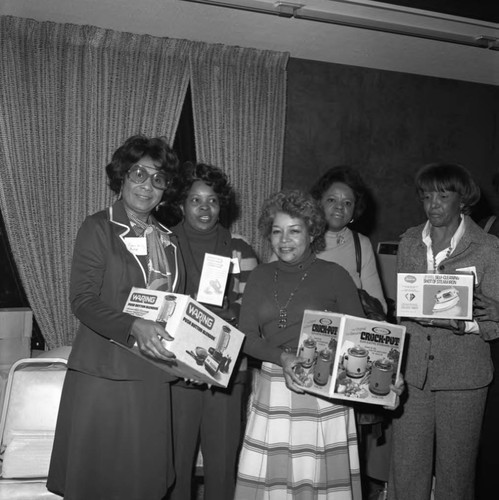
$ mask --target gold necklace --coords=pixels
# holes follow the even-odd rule
[[[339,246],[343,244],[345,242],[346,238],[346,234],[347,226],[346,226],[340,230],[340,231],[336,233],[332,232],[332,233],[336,238],[336,242],[337,246]]]
[[[290,294],[286,302],[283,306],[280,305],[278,297],[277,284],[278,286],[278,269],[276,269],[274,275],[274,300],[277,306],[279,313],[278,328],[282,329],[287,326],[287,309],[297,291],[308,275],[308,270],[304,272],[300,280],[295,288]],[[315,257],[311,264],[311,265],[316,261]]]

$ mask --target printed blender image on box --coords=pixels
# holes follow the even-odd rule
[[[202,366],[210,375],[217,379],[220,377],[220,374],[227,374],[233,361],[230,354],[225,354],[230,342],[231,332],[230,328],[224,325],[219,336],[216,346],[206,348],[198,345],[194,350],[188,350],[184,351],[193,358],[198,366]]]

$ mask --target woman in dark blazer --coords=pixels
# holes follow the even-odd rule
[[[68,362],[68,369],[62,395],[47,486],[50,491],[64,496],[65,500],[125,500],[162,499],[173,480],[170,393],[170,375],[121,347],[137,345],[143,354],[154,359],[171,360],[174,355],[164,348],[160,339],[170,337],[159,324],[123,313],[123,309],[132,286],[183,293],[184,286],[183,264],[179,258],[176,241],[168,229],[154,219],[152,212],[167,194],[171,178],[175,175],[178,163],[176,155],[163,139],[132,136],[113,155],[111,163],[106,167],[110,188],[119,195],[119,200],[107,209],[86,218],[77,234],[71,271],[70,300],[74,314],[81,322]]]

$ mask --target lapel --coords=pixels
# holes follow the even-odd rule
[[[449,258],[451,260],[465,252],[473,243],[481,244],[483,231],[469,216],[463,214],[465,226],[464,232],[455,250]],[[424,253],[424,260],[426,266],[426,247],[421,238],[421,234],[425,225],[423,223],[422,225],[408,229],[405,235],[413,240],[411,256],[413,262],[419,264],[419,253],[416,249],[420,248],[422,257]]]
[[[136,255],[129,251],[124,239],[135,234],[129,235],[132,229],[122,201],[118,200],[112,206],[108,208],[108,216],[116,235],[122,240],[126,252],[130,254],[140,268],[144,279],[145,286],[147,286],[147,278],[148,274],[147,263],[147,257],[141,259]],[[165,234],[167,242],[165,246],[165,251],[174,279],[172,286],[172,291],[176,290],[179,278],[178,261],[178,246],[170,239],[171,232],[167,227],[161,224],[153,218],[153,224]]]
[[[476,242],[480,243],[479,233],[477,234],[477,229],[481,230],[473,221],[469,216],[464,216],[464,232],[457,246],[455,252],[450,256],[457,256],[466,250],[472,243]]]
[[[142,260],[136,255],[129,251],[125,241],[125,239],[129,234],[132,231],[128,217],[126,214],[122,200],[117,200],[112,206],[107,209],[109,220],[117,237],[121,239],[125,248],[125,250],[135,261],[141,270],[144,281],[144,286],[147,286],[147,272],[146,265],[147,259]]]

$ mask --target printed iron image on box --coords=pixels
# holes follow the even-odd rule
[[[463,320],[472,320],[472,313],[474,274],[434,274],[412,273],[397,273],[397,316],[402,317],[437,318]]]
[[[153,360],[142,355],[136,346],[132,348],[124,347],[175,376],[194,379],[222,387],[227,387],[244,339],[244,334],[187,295],[138,288],[133,287],[123,311],[135,316],[161,323],[175,340],[169,341],[163,340],[163,345],[177,356],[173,364],[157,360]]]
[[[355,400],[360,402],[393,407],[396,401],[396,395],[390,388],[390,384],[394,383],[400,372],[400,364],[403,352],[405,336],[405,327],[327,311],[305,310],[302,325],[297,355],[306,360],[295,369],[306,391],[332,399]]]

